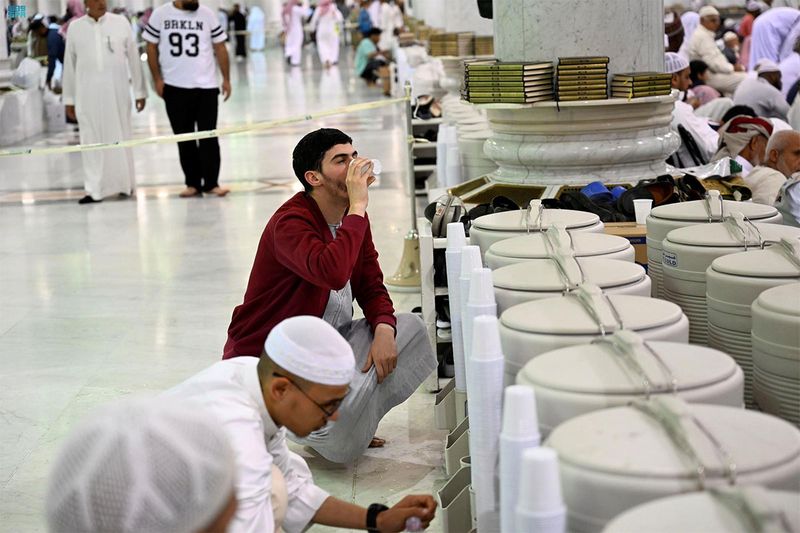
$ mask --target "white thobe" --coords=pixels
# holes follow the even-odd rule
[[[278,468],[284,479],[288,505],[281,526],[285,532],[301,532],[306,528],[329,494],[314,484],[311,473],[304,459],[287,448],[285,428],[278,428],[266,408],[257,372],[258,357],[238,357],[218,362],[164,393],[165,398],[175,397],[192,402],[220,425],[226,433],[233,448],[236,460],[235,488],[238,505],[235,517],[228,529],[229,533],[269,533],[276,530],[276,522],[273,510],[273,492],[276,480],[273,476],[273,466]]]
[[[748,70],[754,70],[757,63],[763,59],[768,59],[776,63],[781,61],[781,50],[785,40],[800,19],[800,11],[793,8],[783,7],[769,9],[757,17],[753,24],[751,47],[748,66]]]
[[[340,46],[339,33],[343,19],[341,12],[337,9],[335,5],[331,4],[324,15],[319,14],[321,8],[316,9],[312,18],[311,25],[315,28],[316,34],[316,42],[318,53],[321,63],[328,63],[333,64],[338,63]]]
[[[751,107],[755,112],[757,116],[767,118],[779,118],[786,121],[789,110],[789,105],[780,91],[763,78],[759,77],[757,78],[748,78],[741,83],[734,94],[733,101],[734,105],[743,105]]]
[[[250,32],[249,46],[251,50],[259,51],[264,49],[265,45],[265,26],[264,28],[265,18],[264,12],[259,6],[253,6],[249,12],[247,22],[247,31]]]
[[[147,92],[137,45],[133,39],[130,25],[125,17],[107,12],[97,21],[87,15],[71,22],[66,43],[63,83],[63,101],[65,105],[74,105],[80,128],[81,144],[123,141],[131,137],[131,84],[136,99],[146,98]],[[132,194],[135,188],[135,177],[132,151],[128,148],[81,152],[84,166],[86,193],[96,200],[119,193]]]
[[[367,10],[371,20],[372,26],[376,28],[380,28],[381,1],[377,0],[373,0],[373,2],[368,6]]]
[[[718,138],[718,134],[709,125],[708,120],[695,114],[691,105],[681,101],[676,101],[673,111],[671,127],[675,132],[679,124],[683,126],[692,136],[706,161],[710,161],[711,158],[717,150]],[[678,154],[682,164],[686,167],[696,166],[695,165],[685,146],[681,145],[678,150]]]
[[[716,44],[714,33],[700,25],[696,29],[689,43],[687,50],[689,60],[702,60],[708,65],[710,73],[708,84],[724,94],[732,94],[740,82],[745,78],[746,74],[736,72],[730,63]]]
[[[385,2],[380,5],[380,22],[379,26],[382,32],[378,44],[378,49],[385,51],[389,51],[393,49],[395,39],[394,30],[399,28],[398,21],[399,7],[389,2]],[[400,19],[402,22],[402,16],[400,13]]]
[[[784,98],[787,98],[790,90],[800,77],[800,53],[792,52],[789,56],[783,59],[779,65],[782,74],[781,79],[782,87],[781,91]]]
[[[780,192],[781,188],[786,181],[786,178],[781,172],[765,166],[755,166],[744,179],[747,185],[752,190],[752,201],[756,203],[773,206]]]
[[[688,49],[689,43],[695,31],[699,24],[699,14],[693,11],[686,11],[681,16],[681,22],[684,32],[683,42],[677,52],[688,59]]]
[[[291,10],[288,21],[286,21],[286,30],[284,51],[285,55],[289,59],[292,66],[298,66],[300,65],[304,36],[303,21],[307,14],[308,10],[298,5],[294,5]]]

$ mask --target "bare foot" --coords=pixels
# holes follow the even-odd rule
[[[371,448],[382,448],[385,444],[386,443],[385,439],[384,439],[377,437],[373,437],[368,447]]]
[[[179,193],[179,196],[183,198],[187,198],[197,196],[201,193],[200,192],[199,190],[193,187],[187,187]]]

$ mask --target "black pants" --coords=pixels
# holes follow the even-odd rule
[[[379,78],[377,71],[380,67],[386,65],[386,60],[375,58],[369,60],[360,76],[361,77],[371,83],[375,83]]]
[[[236,35],[235,37],[236,41],[236,45],[235,54],[236,56],[247,57],[246,39],[246,35]]]
[[[188,133],[215,129],[217,121],[219,89],[204,89],[200,88],[188,89],[165,85],[163,95],[172,130],[175,134]],[[195,188],[200,191],[207,192],[217,187],[220,168],[220,150],[217,137],[194,141],[186,141],[178,143],[180,161],[185,177],[186,186]]]

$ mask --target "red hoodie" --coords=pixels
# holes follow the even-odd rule
[[[373,244],[368,217],[349,215],[344,217],[334,239],[328,225],[315,201],[304,192],[300,192],[283,204],[269,220],[260,240],[243,303],[234,309],[222,359],[245,355],[257,356],[261,354],[266,337],[273,327],[286,318],[299,315],[323,316],[331,290],[340,290],[350,281],[353,294],[373,329],[382,322],[396,327],[393,304],[383,283],[383,275],[378,262],[378,255]]]

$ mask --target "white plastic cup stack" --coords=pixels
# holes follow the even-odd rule
[[[461,157],[459,148],[457,143],[451,144],[453,145],[448,144],[447,152],[446,171],[446,187],[454,187],[458,185],[463,181],[462,178]]]
[[[523,385],[511,385],[504,390],[502,425],[499,442],[500,522],[502,533],[516,533],[521,530],[516,526],[516,509],[519,490],[520,466],[525,450],[539,446],[541,437],[538,427],[538,417],[534,389]]]
[[[447,224],[447,244],[445,253],[452,338],[452,345],[456,382],[456,388],[462,391],[466,390],[465,378],[466,374],[463,347],[461,306],[460,293],[460,278],[462,250],[466,245],[466,238],[463,224],[459,222]]]
[[[502,353],[498,320],[496,316],[483,315],[475,318],[473,325],[473,337],[468,388],[469,392],[470,418],[470,428],[469,432],[471,463],[471,475],[472,487],[476,495],[476,511],[478,531],[490,533],[499,531],[498,493],[496,485],[496,478],[498,458],[498,439],[501,429],[501,408],[503,392],[503,378],[504,358]]]
[[[447,179],[447,154],[448,150],[447,139],[447,128],[453,127],[444,123],[440,124],[437,136],[436,155],[436,174],[439,187],[447,187],[446,177]]]
[[[557,454],[553,449],[545,447],[527,449],[523,454],[516,517],[516,527],[518,531],[524,531],[528,533],[564,533],[566,529],[566,508],[563,502],[559,474]]]
[[[467,391],[466,373],[467,359],[467,348],[468,340],[471,341],[466,330],[467,304],[469,296],[470,283],[473,270],[477,269],[482,267],[480,248],[475,245],[467,245],[462,248],[461,261],[459,279],[459,298],[461,322],[462,334],[462,363],[461,367],[464,373],[459,376],[458,370],[460,366],[454,364],[456,373],[455,377],[456,383],[455,388],[460,391]],[[454,360],[456,356],[456,352],[454,350]]]
[[[649,215],[652,208],[653,199],[633,199],[634,205],[635,217],[637,225],[646,225],[647,218]]]
[[[469,387],[472,368],[472,348],[474,319],[483,315],[497,316],[497,309],[492,278],[492,273],[490,269],[481,267],[473,269],[469,287],[469,292],[467,300],[466,313],[462,324],[464,340],[464,357],[466,364],[467,390],[468,395],[472,393]]]

